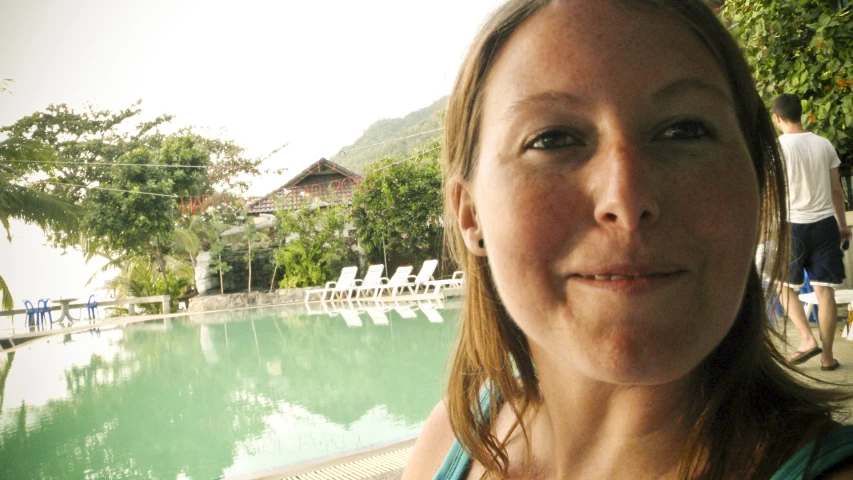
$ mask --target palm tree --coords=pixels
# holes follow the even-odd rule
[[[46,231],[61,231],[72,232],[77,230],[80,216],[80,207],[26,185],[19,184],[16,180],[22,179],[23,173],[30,170],[14,168],[14,161],[31,160],[51,161],[54,152],[48,147],[38,142],[24,142],[8,139],[0,142],[0,223],[6,231],[7,240],[11,242],[10,221],[14,219],[37,225]],[[2,293],[0,300],[0,307],[7,310],[13,308],[13,299],[7,284],[0,275],[0,289]]]
[[[192,286],[198,292],[198,287],[196,280],[197,258],[202,249],[202,237],[208,234],[205,223],[196,215],[191,215],[173,230],[171,242],[172,251],[189,259],[192,269]]]

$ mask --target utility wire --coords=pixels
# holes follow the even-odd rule
[[[102,190],[113,191],[136,194],[145,195],[166,197],[173,198],[181,198],[180,196],[174,195],[156,193],[148,192],[139,192],[121,189],[110,188],[97,186],[90,186],[74,184],[57,182],[43,182],[48,184],[57,185],[61,185],[81,188],[90,189],[98,189]]]
[[[176,165],[172,164],[148,164],[126,163],[91,162],[87,163],[79,162],[49,161],[27,160],[8,160],[3,163],[26,163],[49,164],[56,164],[60,165],[64,164],[71,165],[75,165],[83,167],[88,166],[130,166],[166,168],[216,168],[213,165],[209,166]]]
[[[347,153],[356,151],[381,145],[395,141],[405,139],[436,132],[444,130],[442,128],[438,128],[432,130],[421,132],[407,136],[399,137],[391,139],[381,142],[373,144],[350,149],[341,150],[340,153],[345,155]]]
[[[42,183],[47,183],[53,185],[58,185],[69,186],[78,188],[93,189],[98,189],[102,190],[144,195],[156,196],[172,198],[182,198],[176,195],[162,194],[158,193],[133,191],[127,190],[96,186],[90,186],[60,182],[40,181]],[[375,170],[374,172],[383,170],[402,163],[406,161],[421,157],[436,150],[440,149],[440,147],[435,147],[430,149],[400,160]]]
[[[372,171],[375,172],[380,171],[391,167],[412,159],[418,158],[423,156],[429,153],[439,149],[441,147],[435,147],[431,149],[411,156],[377,169]]]
[[[213,165],[205,166],[180,165],[168,164],[149,164],[127,163],[89,162],[44,161],[34,160],[5,160],[1,163],[20,163],[43,164],[70,165],[74,165],[82,167],[91,166],[133,166],[155,168],[217,168]],[[401,140],[437,132],[442,131],[443,127],[421,132],[405,136],[399,137],[368,145],[354,148],[341,150],[338,154],[345,155],[349,153]]]

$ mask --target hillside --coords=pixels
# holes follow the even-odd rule
[[[447,97],[442,97],[429,106],[411,113],[402,118],[388,119],[381,119],[371,124],[354,143],[343,148],[334,156],[332,160],[355,172],[363,173],[368,164],[385,156],[395,156],[407,154],[430,139],[440,136],[440,113],[445,109]],[[421,135],[416,134],[429,131],[433,132]],[[393,139],[399,139],[386,143],[382,143]]]

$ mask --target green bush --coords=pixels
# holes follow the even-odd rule
[[[834,145],[843,161],[848,164],[853,163],[853,139],[848,129],[853,127],[853,6],[837,9],[837,3],[818,0],[727,0],[720,11],[724,20],[729,23],[732,31],[739,39],[748,62],[753,70],[759,92],[767,104],[776,96],[782,93],[796,94],[803,100],[804,114],[803,123],[808,129],[829,139]]]
[[[284,275],[279,284],[282,288],[317,286],[336,278],[343,266],[357,262],[357,255],[353,248],[356,240],[347,233],[347,226],[350,220],[349,205],[313,206],[309,205],[294,209],[281,209],[278,213],[282,230],[279,235],[289,240],[276,251],[275,260],[284,271]]]
[[[416,263],[428,258],[440,258],[443,231],[442,220],[443,201],[441,192],[440,151],[438,141],[431,141],[405,158],[385,158],[369,166],[362,183],[356,187],[353,198],[353,215],[360,243],[367,252],[371,261],[378,263],[384,261],[385,256],[411,263]]]
[[[170,307],[172,311],[177,311],[178,296],[192,283],[192,268],[185,263],[168,257],[166,264],[167,268],[165,274],[160,273],[153,260],[142,257],[130,257],[121,264],[121,273],[110,282],[110,288],[117,292],[117,298],[142,297],[169,294],[170,298]],[[162,306],[158,304],[141,304],[137,307],[144,313],[162,313]]]

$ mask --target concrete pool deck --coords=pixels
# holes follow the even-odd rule
[[[391,442],[379,446],[369,447],[337,457],[322,458],[296,465],[256,473],[238,478],[242,480],[322,480],[330,479],[367,480],[386,480],[399,479],[408,460],[417,437],[413,436],[405,439]]]
[[[54,323],[43,329],[38,329],[34,327],[26,327],[22,328],[7,327],[0,329],[0,352],[6,353],[11,352],[28,345],[35,341],[61,335],[66,335],[101,328],[106,328],[126,325],[134,323],[156,320],[169,320],[173,318],[187,316],[186,312],[179,313],[125,316],[119,317],[110,317],[94,320],[78,320],[68,323]]]

